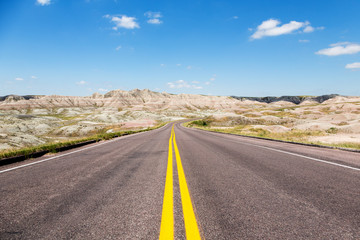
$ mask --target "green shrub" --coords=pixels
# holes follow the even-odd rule
[[[207,126],[208,124],[206,121],[202,120],[197,120],[192,122],[193,125],[202,126]]]
[[[336,134],[338,131],[338,129],[334,127],[332,127],[326,130],[326,132],[330,134]]]

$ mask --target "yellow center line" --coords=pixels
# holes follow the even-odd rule
[[[176,142],[175,136],[174,125],[173,126],[173,141],[176,158],[179,179],[180,191],[181,196],[185,227],[186,233],[186,238],[189,240],[201,240],[201,239],[197,223],[192,204],[191,199],[186,180],[184,172],[182,165],[179,151]]]
[[[174,228],[173,205],[173,167],[172,165],[173,159],[172,140],[174,132],[173,128],[172,128],[170,137],[169,142],[168,156],[167,173],[166,175],[165,186],[163,204],[162,215],[159,240],[169,240],[174,239]]]
[[[179,179],[180,193],[181,197],[184,220],[185,229],[186,233],[186,239],[191,240],[201,240],[199,231],[190,196],[184,172],[182,165],[179,151],[177,145],[175,137],[174,125],[172,126],[171,135],[169,141],[168,158],[167,169],[164,194],[162,214],[159,240],[170,240],[174,239],[174,226],[173,203],[173,168],[172,164],[173,160],[173,155],[172,142],[174,145],[174,149],[175,153]]]

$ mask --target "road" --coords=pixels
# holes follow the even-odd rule
[[[87,146],[74,150],[10,165],[0,168],[0,239],[187,239],[253,239],[360,239],[360,154],[351,152],[275,142],[185,128],[176,122],[173,131],[171,124],[156,130],[124,137]]]

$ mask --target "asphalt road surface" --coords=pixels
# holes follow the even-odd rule
[[[159,129],[90,145],[74,150],[6,166],[0,168],[0,239],[187,239],[360,239],[360,154],[346,151],[318,148],[235,136],[184,128],[177,122],[173,132],[171,123]]]

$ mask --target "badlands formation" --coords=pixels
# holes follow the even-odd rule
[[[114,90],[104,94],[95,93],[91,96],[86,97],[64,96],[12,96],[0,97],[0,151],[38,145],[47,143],[79,138],[99,133],[110,132],[138,128],[145,128],[153,126],[159,123],[188,118],[210,118],[214,119],[212,128],[233,128],[241,125],[243,129],[259,133],[258,129],[272,133],[308,132],[306,141],[325,143],[351,143],[360,144],[360,97],[348,97],[333,95],[317,97],[309,97],[271,98],[264,100],[253,98],[245,98],[183,94],[158,93],[146,89],[142,90],[136,89],[131,91]]]

